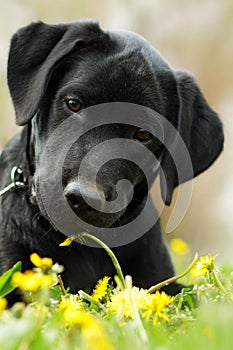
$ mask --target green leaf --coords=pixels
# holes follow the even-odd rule
[[[49,294],[50,298],[57,300],[59,300],[63,294],[62,290],[60,286],[61,285],[55,285],[57,286],[50,287],[49,290]]]
[[[21,269],[22,263],[19,261],[10,269],[3,274],[0,278],[0,297],[4,297],[5,296],[14,290],[17,287],[12,286],[11,282],[11,278],[14,272],[21,271]]]

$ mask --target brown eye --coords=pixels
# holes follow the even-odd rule
[[[138,129],[137,129],[134,135],[134,139],[135,139],[141,142],[145,142],[150,140],[151,138],[152,140],[153,135],[151,133],[144,129],[140,128]]]
[[[67,99],[66,102],[67,107],[72,111],[74,112],[78,112],[81,108],[82,107],[81,103],[78,99],[74,99],[70,98],[72,99]]]

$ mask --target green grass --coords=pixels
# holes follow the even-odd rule
[[[111,254],[111,250],[106,248],[110,258],[114,260],[118,270],[117,287],[114,288],[112,282],[107,279],[100,281],[94,291],[89,295],[81,291],[76,295],[69,294],[69,292],[58,277],[63,268],[49,260],[45,260],[34,255],[35,268],[29,275],[21,273],[19,263],[0,278],[0,349],[4,350],[79,349],[83,350],[138,349],[161,349],[178,350],[185,349],[212,350],[233,349],[233,305],[232,266],[215,267],[215,258],[208,256],[199,259],[192,271],[188,271],[185,278],[193,284],[192,288],[186,288],[173,299],[158,291],[151,294],[147,291],[132,286],[132,281],[129,276],[124,278],[116,259]],[[17,303],[10,308],[6,309],[4,297],[17,285],[20,287],[27,303]],[[177,255],[176,260],[178,265],[185,258]],[[194,270],[202,272],[201,276],[193,276]]]

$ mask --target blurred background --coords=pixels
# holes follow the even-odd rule
[[[10,38],[19,27],[26,25],[33,21],[41,20],[50,23],[56,23],[73,21],[83,18],[93,18],[98,19],[102,27],[116,29],[126,29],[136,31],[142,35],[155,46],[174,68],[183,68],[190,71],[195,75],[202,90],[212,108],[219,113],[224,124],[226,141],[224,151],[212,167],[195,179],[192,198],[189,208],[183,220],[175,231],[165,236],[168,240],[173,237],[181,237],[190,244],[192,253],[197,251],[201,254],[213,254],[220,253],[219,259],[224,262],[233,261],[233,173],[232,169],[233,161],[233,45],[233,0],[227,0],[142,0],[50,0],[0,0],[0,138],[0,149],[4,146],[11,136],[18,130],[14,122],[14,113],[7,86],[6,77],[6,67]],[[171,211],[171,207],[165,209],[162,216],[162,223],[165,228]],[[155,184],[152,190],[153,198],[157,198],[157,189]]]

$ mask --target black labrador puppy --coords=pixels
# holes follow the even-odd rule
[[[89,107],[109,103],[120,102],[143,106],[159,113],[174,126],[183,139],[191,158],[194,177],[202,172],[212,164],[221,152],[223,145],[223,136],[222,125],[216,113],[210,108],[193,78],[186,72],[173,70],[155,49],[144,39],[137,34],[125,31],[112,31],[102,30],[97,23],[89,21],[81,21],[76,23],[55,25],[49,25],[41,22],[32,24],[19,30],[12,38],[8,66],[8,82],[15,109],[17,125],[25,126],[21,132],[12,138],[1,154],[0,163],[1,176],[0,181],[1,198],[0,225],[0,272],[2,273],[18,261],[22,261],[23,269],[31,268],[29,257],[32,252],[36,252],[41,256],[49,256],[66,267],[63,276],[64,284],[74,292],[80,289],[90,290],[98,279],[105,275],[113,276],[115,272],[111,262],[104,250],[74,242],[67,248],[58,245],[67,237],[57,229],[44,208],[38,185],[39,171],[44,168],[52,177],[58,171],[48,162],[41,162],[41,156],[52,133],[60,124],[72,116],[76,116]],[[179,183],[176,167],[171,156],[162,143],[147,130],[136,126],[118,122],[107,124],[91,129],[74,142],[68,151],[63,165],[62,176],[63,195],[73,212],[85,222],[91,225],[108,228],[120,227],[136,218],[144,207],[150,185],[141,168],[128,160],[119,158],[111,160],[103,165],[97,176],[99,201],[112,201],[117,197],[116,184],[121,179],[128,179],[134,185],[134,194],[126,209],[111,213],[106,213],[92,208],[83,198],[82,193],[94,200],[95,194],[88,172],[81,184],[77,176],[79,167],[84,156],[95,146],[106,140],[113,139],[128,139],[151,150],[159,160],[163,171],[162,194],[165,204],[170,205],[173,190]],[[172,276],[174,272],[168,252],[161,236],[159,220],[152,227],[140,237],[130,243],[112,248],[118,258],[124,273],[132,276],[135,285],[147,288],[156,283]],[[166,291],[172,295],[181,290],[179,285],[174,284],[167,287]],[[86,122],[84,117],[79,118],[80,129]],[[154,180],[159,172],[158,168],[151,176]],[[174,149],[176,146],[176,139],[170,139]],[[62,148],[61,138],[56,146]],[[57,204],[54,190],[54,207]],[[184,176],[182,182],[189,179]],[[107,151],[104,146],[102,152]]]

